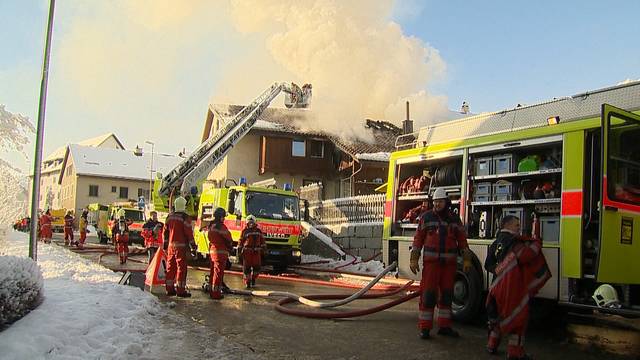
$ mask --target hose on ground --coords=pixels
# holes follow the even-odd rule
[[[351,302],[361,297],[367,292],[389,272],[393,270],[397,266],[397,262],[394,262],[386,268],[364,287],[355,293],[345,298],[339,298],[342,300],[327,303],[315,301],[293,293],[277,291],[259,290],[234,290],[234,293],[245,295],[249,295],[263,297],[281,297],[290,298],[305,305],[316,308],[327,308],[340,306]]]

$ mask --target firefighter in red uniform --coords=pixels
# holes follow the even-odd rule
[[[49,243],[51,242],[52,234],[52,230],[51,226],[52,218],[50,214],[50,210],[48,208],[40,218],[39,221],[40,235],[44,243]]]
[[[243,275],[245,287],[248,288],[255,286],[255,282],[258,277],[260,272],[262,255],[266,249],[266,245],[262,231],[257,227],[256,219],[253,215],[249,215],[247,218],[246,228],[242,230],[238,246],[238,251],[242,257],[243,269]]]
[[[115,222],[112,228],[112,240],[116,247],[117,252],[119,256],[120,264],[126,263],[128,256],[129,248],[128,250],[129,236],[128,222],[125,218],[125,213],[122,211],[119,216],[119,220]]]
[[[524,351],[524,336],[528,320],[529,308],[529,300],[533,298],[551,276],[550,272],[541,250],[542,246],[541,241],[520,235],[520,220],[514,216],[505,216],[501,222],[501,229],[498,233],[496,239],[489,248],[484,268],[495,275],[490,288],[486,303],[488,317],[489,335],[487,349],[489,353],[496,354],[499,345],[501,334],[509,334],[507,353],[507,360],[524,360],[531,359]]]
[[[73,224],[75,219],[73,215],[71,210],[69,210],[64,217],[64,239],[65,245],[73,245],[73,239],[74,241],[73,232]]]
[[[224,224],[224,219],[226,215],[225,209],[217,208],[214,212],[214,219],[212,223],[209,227],[208,233],[210,261],[211,261],[209,279],[210,297],[217,300],[223,298],[222,291],[223,286],[224,272],[230,252],[232,249],[232,238],[230,232]]]
[[[142,236],[144,239],[145,248],[147,249],[148,257],[148,263],[152,263],[151,262],[158,248],[163,246],[163,241],[160,235],[162,232],[163,224],[157,220],[157,211],[150,211],[151,218],[143,226]]]
[[[438,308],[438,334],[444,336],[459,337],[459,333],[451,328],[451,309],[454,281],[457,269],[457,257],[461,251],[465,259],[465,272],[470,264],[471,253],[468,247],[464,228],[459,217],[449,210],[449,200],[443,188],[436,188],[433,197],[433,209],[426,212],[421,217],[417,231],[413,241],[410,262],[410,269],[415,275],[419,270],[418,262],[421,252],[423,256],[423,266],[420,287],[421,295],[419,305],[419,318],[420,338],[429,339],[434,317],[434,309],[437,302]]]
[[[174,211],[168,215],[164,228],[164,242],[167,254],[166,291],[168,296],[191,297],[191,293],[186,290],[187,266],[187,250],[196,248],[190,217],[185,213],[186,201],[185,197],[179,196],[174,201]]]

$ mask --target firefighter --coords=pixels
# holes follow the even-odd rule
[[[161,246],[163,246],[160,234],[162,233],[163,223],[159,222],[157,216],[157,211],[151,211],[150,214],[151,218],[143,226],[142,235],[145,241],[145,248],[147,249],[148,259],[148,263],[152,263],[151,262],[157,250]]]
[[[52,230],[51,226],[52,218],[49,209],[47,209],[44,214],[40,216],[39,223],[40,236],[44,243],[51,243],[52,234]]]
[[[86,238],[88,222],[87,218],[88,216],[88,210],[84,209],[80,218],[79,223],[79,230],[80,234],[79,243],[77,243],[77,245],[79,249],[83,249]]]
[[[464,271],[469,271],[471,253],[468,247],[465,231],[460,219],[457,215],[450,211],[450,202],[443,188],[437,188],[433,195],[433,208],[422,215],[413,241],[410,262],[410,269],[415,275],[420,269],[418,261],[422,252],[423,258],[423,266],[420,287],[419,318],[420,338],[425,339],[430,339],[430,331],[433,326],[434,310],[437,302],[438,308],[438,334],[458,338],[460,333],[452,329],[451,308],[453,293],[453,286],[457,268],[457,257],[461,251],[465,259]]]
[[[224,284],[224,271],[228,261],[229,253],[232,249],[232,240],[230,232],[224,224],[224,220],[226,213],[223,208],[218,208],[213,212],[214,219],[208,230],[209,250],[211,264],[210,265],[209,283],[210,297],[217,300],[223,298],[222,292]]]
[[[74,236],[73,235],[73,226],[75,219],[73,215],[72,210],[69,210],[64,217],[64,242],[66,246],[71,245],[73,245]]]
[[[246,226],[242,231],[238,246],[238,252],[242,258],[243,268],[243,275],[245,287],[248,288],[255,286],[255,282],[260,272],[262,255],[266,249],[266,245],[262,231],[258,228],[255,216],[249,215],[246,220]]]
[[[112,228],[112,240],[116,248],[117,252],[119,256],[120,264],[125,264],[128,258],[129,231],[128,227],[129,223],[125,218],[124,211],[121,210],[118,221],[115,222]]]
[[[487,352],[496,354],[502,333],[508,335],[507,359],[514,360],[520,359],[525,360],[530,358],[524,351],[524,337],[528,319],[530,301],[551,276],[550,272],[541,250],[542,245],[540,240],[520,235],[520,221],[517,217],[508,215],[501,220],[501,228],[496,237],[495,241],[490,245],[485,263],[485,269],[495,275],[490,288],[486,303],[488,318],[489,335],[487,346]]]
[[[188,248],[195,249],[196,245],[194,239],[190,216],[185,213],[186,201],[185,197],[179,196],[174,201],[174,211],[167,216],[163,232],[164,236],[164,247],[167,251],[166,292],[168,296],[191,297],[191,293],[186,290],[187,268],[187,254]]]

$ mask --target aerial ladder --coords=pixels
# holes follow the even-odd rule
[[[286,108],[308,108],[312,93],[310,84],[306,84],[301,88],[293,83],[274,83],[253,101],[227,120],[221,128],[212,136],[201,143],[198,148],[162,178],[158,196],[171,198],[178,195],[189,196],[197,192],[197,182],[207,177],[210,172],[221,162],[227,154],[251,129],[258,118],[269,105],[274,98],[282,92],[286,92],[285,104]]]

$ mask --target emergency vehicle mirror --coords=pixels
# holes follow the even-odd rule
[[[234,214],[235,204],[236,197],[237,195],[237,191],[232,189],[232,190],[229,191],[229,196],[228,207],[227,212],[230,214]]]

